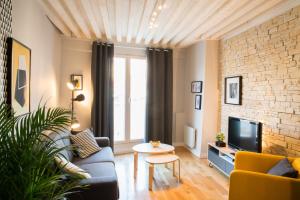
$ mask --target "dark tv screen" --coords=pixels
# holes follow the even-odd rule
[[[228,136],[228,142],[229,146],[236,149],[241,150],[256,152],[261,152],[261,123],[247,120],[233,117],[229,117]]]

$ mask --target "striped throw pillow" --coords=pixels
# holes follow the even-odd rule
[[[91,131],[87,130],[85,130],[75,135],[71,135],[71,140],[74,145],[78,148],[78,153],[81,158],[85,158],[96,152],[100,151],[101,149],[97,143]]]

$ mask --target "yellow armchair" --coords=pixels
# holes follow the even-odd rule
[[[235,160],[235,167],[230,176],[229,200],[300,200],[300,178],[290,178],[278,176],[271,175],[267,174],[268,170],[273,166],[280,160],[284,158],[283,156],[277,156],[273,155],[263,154],[248,152],[237,152]],[[299,164],[293,164],[294,168],[299,168],[296,170],[300,171],[300,167]],[[289,158],[290,162],[294,162],[294,158]]]

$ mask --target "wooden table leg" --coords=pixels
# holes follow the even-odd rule
[[[175,168],[175,162],[177,161],[174,161],[173,164],[173,177],[176,177]]]
[[[134,152],[134,177],[135,179],[137,175],[138,165],[138,152]]]
[[[153,179],[154,169],[154,165],[153,164],[149,164],[149,183],[147,184],[149,184],[148,188],[149,186],[149,190],[152,190]]]
[[[175,168],[175,162],[173,162],[173,176],[175,176],[175,170],[174,172]],[[174,151],[171,153],[175,155],[175,151]]]
[[[178,159],[178,181],[180,184],[180,159]]]

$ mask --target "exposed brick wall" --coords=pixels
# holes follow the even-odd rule
[[[293,9],[258,26],[227,40],[221,41],[220,56],[220,90],[221,100],[220,113],[221,131],[227,133],[228,120],[228,116],[235,116],[263,122],[263,152],[275,154],[294,156],[300,156],[300,6]],[[239,75],[243,76],[242,101],[242,106],[224,104],[224,78],[229,76]]]

